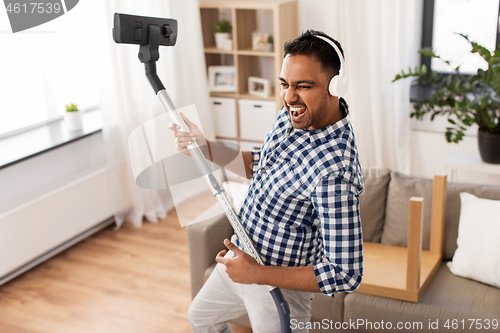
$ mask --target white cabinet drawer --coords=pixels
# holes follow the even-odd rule
[[[236,108],[236,101],[232,98],[212,97],[210,99],[214,118],[215,132],[216,136],[220,137],[229,138],[237,138],[237,131]]]
[[[241,138],[243,140],[264,141],[273,124],[277,117],[276,106],[276,102],[270,101],[265,101],[246,99],[241,99],[239,102],[239,106]]]

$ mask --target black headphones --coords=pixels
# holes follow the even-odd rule
[[[337,53],[340,60],[340,65],[339,74],[332,77],[329,84],[329,91],[330,95],[337,97],[343,97],[347,91],[348,86],[346,77],[345,76],[345,65],[343,56],[339,48],[334,42],[327,38],[323,36],[317,35],[313,35],[325,41],[333,47]]]

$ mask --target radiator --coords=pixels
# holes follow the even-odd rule
[[[0,285],[29,269],[40,262],[70,246],[90,234],[112,223],[112,213],[106,168],[102,168],[8,211],[0,215]]]
[[[446,160],[451,152],[458,152],[479,153],[478,149],[477,136],[465,136],[463,140],[458,144],[446,142],[445,138],[443,133],[438,133],[422,131],[413,131],[411,139],[411,174],[418,177],[432,178],[436,174],[447,174],[450,180],[450,171],[446,164]],[[456,182],[487,184],[500,184],[500,176],[476,172],[458,171]]]

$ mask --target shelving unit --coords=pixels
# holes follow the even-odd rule
[[[278,79],[283,59],[283,46],[286,41],[290,41],[298,36],[298,9],[296,0],[254,0],[250,1],[236,0],[199,0],[206,66],[235,66],[237,88],[235,93],[212,92],[210,97],[234,98],[236,118],[237,136],[233,138],[217,137],[221,139],[229,139],[235,141],[244,149],[250,146],[256,146],[262,143],[265,137],[258,141],[249,141],[241,139],[241,130],[243,126],[251,126],[240,122],[240,104],[240,100],[245,99],[260,101],[272,101],[276,103],[274,116],[276,116],[282,104],[279,94],[279,84]],[[228,50],[215,48],[215,38],[213,30],[214,23],[221,18],[229,20],[232,24],[232,30],[233,50]],[[248,94],[248,76],[261,77],[271,80],[271,93],[269,97],[261,97]],[[255,31],[272,33],[274,40],[274,52],[252,50],[252,34]],[[262,17],[265,17],[265,25],[269,31],[262,31]],[[270,124],[262,124],[262,126],[270,126]],[[226,17],[221,17],[222,13]]]

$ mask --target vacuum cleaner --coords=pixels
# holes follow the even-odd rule
[[[174,106],[161,81],[157,74],[156,67],[156,62],[159,58],[159,46],[174,46],[176,42],[178,29],[176,19],[148,17],[114,13],[113,39],[116,43],[133,44],[140,45],[138,57],[141,63],[145,65],[146,76],[159,100],[172,121],[181,127],[181,131],[189,132],[188,127]],[[214,175],[202,152],[197,143],[193,143],[187,147],[198,168],[214,196],[223,208],[230,223],[245,249],[260,265],[264,265],[264,261],[241,222],[222,187]],[[269,289],[278,310],[282,333],[291,332],[290,321],[290,310],[288,304],[279,288],[269,286]]]

